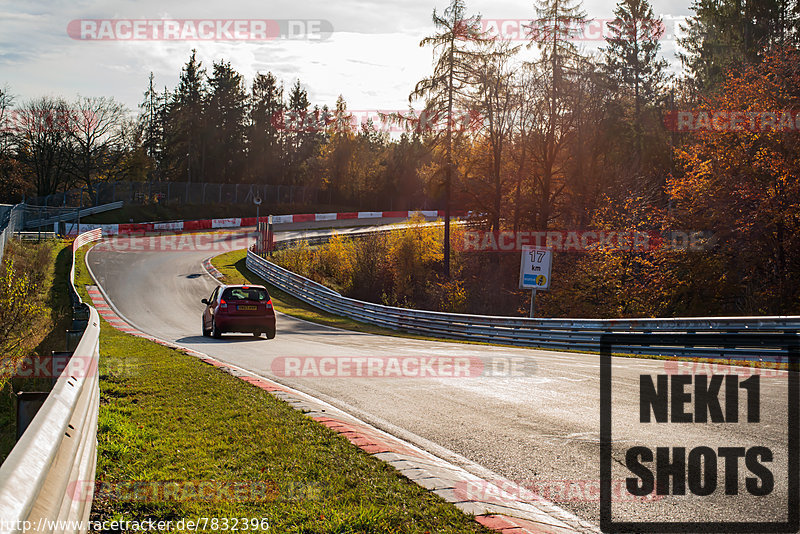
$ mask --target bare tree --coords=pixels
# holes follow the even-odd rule
[[[9,92],[8,87],[0,87],[0,159],[7,156],[13,143],[13,136],[14,122],[13,111],[11,107],[13,104],[13,97]]]
[[[519,231],[523,216],[525,200],[525,194],[531,195],[530,181],[525,178],[533,175],[531,152],[533,144],[532,140],[536,132],[539,104],[535,96],[539,87],[539,72],[530,64],[523,64],[516,72],[512,83],[515,100],[510,119],[512,124],[511,136],[513,141],[511,151],[513,169],[514,187],[514,199],[513,230]]]
[[[116,156],[120,154],[120,148],[124,141],[123,125],[126,115],[125,107],[112,98],[100,97],[81,97],[74,105],[74,109],[69,112],[69,135],[74,147],[74,154],[70,161],[70,173],[73,178],[85,184],[90,198],[94,198],[94,187],[95,181],[107,174],[116,163]]]
[[[18,158],[28,169],[35,178],[37,194],[41,196],[52,194],[69,180],[69,170],[72,153],[70,143],[71,138],[70,131],[71,125],[68,106],[62,98],[41,97],[28,103],[17,111],[15,119],[16,144],[18,148]]]
[[[535,174],[537,189],[538,204],[536,224],[539,230],[546,230],[549,223],[555,216],[556,201],[566,186],[564,175],[565,161],[569,156],[567,151],[568,141],[574,127],[574,106],[573,95],[575,71],[582,58],[572,41],[572,32],[585,22],[585,15],[580,6],[580,0],[537,0],[536,7],[538,20],[533,21],[534,28],[530,45],[537,45],[541,54],[541,59],[537,64],[540,74],[537,78],[543,99],[540,103],[540,135],[533,136],[532,140],[536,143],[533,152],[537,167]]]
[[[503,186],[503,166],[505,150],[513,127],[512,118],[515,103],[512,83],[513,71],[509,61],[519,49],[503,41],[491,41],[478,59],[478,65],[476,69],[476,109],[481,119],[481,134],[486,138],[490,150],[491,162],[490,175],[493,189],[490,216],[491,230],[499,231],[502,210]]]

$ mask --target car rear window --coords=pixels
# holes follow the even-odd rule
[[[228,288],[223,292],[222,299],[228,301],[248,300],[259,301],[264,301],[269,300],[269,296],[266,290],[262,288],[254,288],[250,287],[248,288]]]

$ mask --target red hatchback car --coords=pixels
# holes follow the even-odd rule
[[[202,318],[202,332],[204,336],[212,336],[218,339],[224,332],[249,332],[258,337],[265,332],[268,339],[274,339],[276,332],[276,319],[270,296],[265,287],[254,285],[223,285],[216,287],[209,299],[202,299],[202,303],[206,305]]]

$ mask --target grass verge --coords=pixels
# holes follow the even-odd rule
[[[393,468],[355,447],[350,442],[264,391],[182,353],[121,332],[101,322],[100,403],[97,479],[100,492],[93,505],[92,520],[173,520],[212,517],[267,519],[271,532],[304,533],[491,533],[453,506],[399,475]],[[170,499],[151,497],[161,487],[185,496],[186,481],[212,484],[237,483],[246,497],[253,489],[264,498],[257,500],[223,498],[213,502],[183,498]],[[84,251],[78,252],[76,282],[83,299],[88,299],[84,286],[92,283],[83,262]]]
[[[4,371],[24,359],[32,362],[48,355],[53,351],[64,351],[66,343],[65,332],[71,324],[71,312],[68,288],[68,276],[71,259],[71,245],[65,242],[54,240],[48,240],[37,243],[13,240],[7,245],[5,260],[13,260],[16,271],[34,281],[34,293],[28,296],[40,304],[30,324],[30,330],[26,333],[22,352],[14,355],[4,354],[0,358]],[[18,376],[0,385],[0,463],[2,463],[13,448],[16,442],[16,391],[49,391],[51,387],[50,378],[31,378]],[[9,307],[13,303],[3,303]]]
[[[544,348],[524,347],[503,344],[479,342],[413,335],[364,323],[318,310],[265,281],[246,267],[246,250],[236,250],[213,257],[211,262],[223,275],[225,284],[242,284],[249,283],[266,285],[275,308],[279,312],[316,323],[359,332],[432,341],[509,347],[558,352],[566,352],[562,350]],[[677,357],[654,355],[615,353],[613,356],[672,361],[688,361],[702,364],[750,366],[756,368],[787,369],[789,364],[769,362],[734,362],[724,359]],[[599,354],[597,351],[571,351],[581,354]]]

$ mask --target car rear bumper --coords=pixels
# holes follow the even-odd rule
[[[242,317],[228,316],[223,316],[217,315],[215,319],[217,327],[220,331],[227,332],[263,332],[274,331],[276,327],[275,317],[258,317],[246,316]]]

